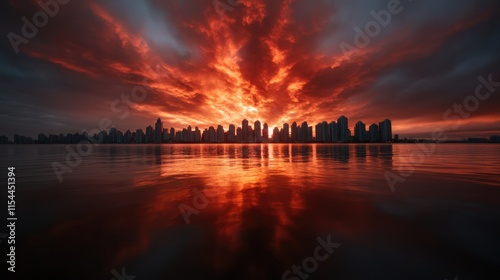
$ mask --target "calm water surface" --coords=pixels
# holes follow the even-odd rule
[[[292,273],[286,279],[452,279],[500,279],[500,145],[441,144],[424,157],[414,156],[421,149],[416,145],[302,145],[296,144],[194,145],[99,145],[59,182],[51,166],[54,161],[65,163],[66,145],[0,146],[0,162],[5,171],[0,176],[5,182],[7,166],[16,166],[17,245],[16,274],[21,280],[43,275],[47,279],[113,279],[113,270],[135,276],[135,280],[151,279],[282,279],[283,273],[314,254],[318,237],[340,244],[330,256],[301,278]],[[392,190],[385,177],[388,173],[398,180]],[[184,217],[179,208],[192,210],[194,214]]]

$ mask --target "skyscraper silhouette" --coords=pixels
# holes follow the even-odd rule
[[[244,119],[242,122],[242,134],[243,142],[248,142],[249,140],[248,122],[248,120]]]
[[[268,141],[269,138],[268,125],[267,123],[264,123],[263,128],[263,140],[264,142]]]
[[[354,128],[355,134],[355,141],[358,142],[364,142],[366,141],[365,137],[366,131],[366,126],[363,122],[359,121],[358,121],[355,126],[355,130]]]
[[[375,124],[370,125],[369,130],[369,141],[373,143],[381,141],[380,140],[379,126],[378,125],[374,123]]]
[[[194,142],[200,142],[201,140],[201,133],[198,127],[195,127],[194,136]]]
[[[175,129],[172,127],[170,130],[170,141],[175,142],[176,132],[175,134]]]
[[[222,126],[223,125],[218,125],[217,130],[217,137],[216,142],[221,143],[225,141],[224,136],[224,130]]]
[[[290,124],[287,123],[283,124],[283,139],[282,137],[281,141],[286,143],[290,142],[290,132],[289,125]]]
[[[124,143],[132,143],[132,134],[130,130],[128,129],[125,134],[124,137]]]
[[[216,131],[214,127],[212,126],[210,126],[208,132],[208,142],[213,143],[215,143],[217,139]]]
[[[310,141],[308,139],[309,130],[307,122],[304,121],[301,126],[299,133],[299,142],[306,142]]]
[[[261,125],[260,121],[256,120],[258,121],[255,121],[254,125],[255,133],[255,141],[259,143],[262,142]]]
[[[137,129],[135,135],[135,143],[144,143],[144,133],[142,129]]]
[[[348,142],[350,137],[350,135],[348,125],[348,121],[347,117],[346,117],[342,115],[342,116],[338,118],[337,123],[338,121],[338,129],[339,141],[344,142]]]
[[[293,122],[291,128],[291,142],[298,142],[298,132],[297,123],[295,122]]]
[[[152,126],[150,125],[146,128],[145,143],[150,143],[154,142],[154,130]]]
[[[229,142],[234,143],[232,142],[236,142],[236,129],[234,125],[230,123],[227,135],[228,141]]]
[[[331,137],[331,142],[338,142],[339,140],[339,132],[337,123],[334,121],[333,121],[329,124],[329,128]]]
[[[155,125],[155,133],[154,142],[157,143],[162,143],[162,142],[163,125],[160,119],[159,117]]]
[[[393,141],[392,140],[392,125],[390,120],[389,119],[385,119],[385,120],[379,123],[380,137],[380,141],[385,142]]]
[[[280,134],[278,126],[277,128],[276,126],[273,130],[272,138],[272,142],[276,143],[280,142],[280,137],[279,133]]]

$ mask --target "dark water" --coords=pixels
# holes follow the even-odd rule
[[[456,279],[500,279],[500,145],[472,145],[442,144],[433,146],[401,145],[226,145],[99,145],[59,182],[51,166],[54,161],[65,163],[66,145],[0,146],[1,179],[6,182],[7,166],[16,166],[17,243],[15,279],[117,279],[123,270],[137,280],[148,279]],[[320,245],[319,239],[337,244],[333,250]],[[184,219],[180,209],[195,212]],[[392,187],[386,180],[387,174],[396,182]],[[1,242],[3,261],[7,243]],[[298,273],[293,273],[293,265],[300,266]]]

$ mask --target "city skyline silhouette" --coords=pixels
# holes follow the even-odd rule
[[[49,134],[39,133],[36,139],[22,135],[15,134],[12,142],[16,144],[26,144],[37,143],[41,144],[56,143],[78,143],[91,137],[99,143],[264,143],[268,142],[273,143],[335,143],[368,142],[374,143],[383,142],[389,142],[393,140],[391,120],[385,119],[378,124],[372,123],[366,131],[366,125],[359,120],[352,131],[349,127],[348,118],[343,115],[335,121],[328,122],[324,121],[313,126],[304,121],[299,124],[295,121],[291,125],[285,122],[282,127],[270,128],[267,123],[261,123],[258,119],[251,125],[247,119],[243,119],[240,127],[230,123],[226,131],[222,125],[210,126],[202,131],[197,126],[193,129],[190,125],[180,130],[164,128],[160,118],[152,125],[148,125],[145,130],[139,128],[134,131],[129,129],[123,132],[113,127],[107,128],[93,134],[87,132],[71,134]],[[1,136],[0,143],[5,144],[9,142],[7,137]]]
[[[223,125],[211,126],[202,130],[197,127],[188,126],[182,129],[164,128],[160,118],[152,125],[148,125],[144,130],[140,128],[133,130],[128,129],[124,132],[113,127],[91,134],[87,132],[70,134],[47,134],[41,133],[34,139],[28,136],[15,134],[11,141],[7,136],[0,135],[0,144],[67,144],[90,140],[95,143],[124,144],[199,143],[391,143],[404,142],[408,143],[417,142],[420,140],[410,138],[400,139],[399,134],[393,134],[391,119],[385,119],[377,124],[373,123],[367,127],[362,121],[358,121],[351,131],[349,127],[348,118],[343,115],[335,121],[328,122],[324,121],[311,126],[305,120],[300,124],[296,122],[284,123],[282,127],[270,128],[267,123],[261,123],[258,119],[251,125],[247,119],[242,120],[241,126],[229,125],[226,131]],[[460,141],[472,143],[500,143],[500,136],[494,135],[488,138],[469,137]],[[432,139],[419,139],[424,142]]]

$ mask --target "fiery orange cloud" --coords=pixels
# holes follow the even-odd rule
[[[169,127],[181,128],[189,125],[203,128],[220,124],[226,128],[230,124],[240,124],[242,120],[267,122],[270,128],[288,123],[307,121],[311,124],[335,120],[343,114],[351,118],[350,126],[360,119],[367,124],[391,118],[395,126],[405,133],[424,132],[415,128],[415,115],[425,109],[428,116],[422,120],[431,126],[441,124],[440,113],[473,89],[473,81],[467,86],[447,88],[446,81],[433,80],[451,75],[462,80],[467,74],[473,79],[488,70],[477,67],[468,72],[456,65],[457,57],[447,57],[447,49],[453,50],[454,41],[475,34],[474,28],[491,22],[497,15],[491,8],[475,6],[449,15],[449,20],[445,17],[426,18],[416,12],[419,4],[415,4],[412,10],[408,7],[365,47],[344,53],[338,45],[342,42],[352,42],[355,35],[353,26],[362,26],[372,19],[369,11],[358,8],[354,14],[350,3],[319,1],[243,1],[218,15],[211,1],[200,3],[152,0],[132,2],[119,6],[110,2],[90,0],[66,6],[40,36],[41,40],[33,40],[21,50],[30,57],[78,74],[80,80],[74,84],[93,84],[95,92],[107,105],[128,88],[147,81],[148,97],[144,102],[131,106],[138,121],[128,120],[133,125],[158,117]],[[496,118],[493,104],[484,105],[473,121],[482,123]],[[426,102],[437,92],[446,92],[447,98],[434,98],[431,107]],[[441,58],[443,62],[438,67],[432,62]],[[94,111],[96,115],[106,115],[110,112]]]

